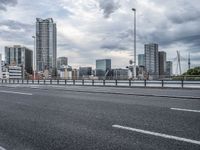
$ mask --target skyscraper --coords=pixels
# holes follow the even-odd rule
[[[169,78],[170,77],[173,75],[173,65],[172,61],[167,61],[166,64],[166,74]]]
[[[23,68],[27,73],[32,74],[33,58],[33,54],[32,50],[29,49],[25,47],[23,47],[19,45],[15,45],[11,47],[10,46],[6,46],[5,49],[5,63],[8,65],[19,66]]]
[[[145,66],[145,55],[143,54],[139,54],[138,57],[138,66]]]
[[[166,73],[166,52],[162,51],[160,51],[159,54],[159,74],[160,78],[163,78]]]
[[[159,67],[158,52],[158,44],[152,43],[148,44],[145,44],[144,49],[145,47],[145,67],[147,71],[147,72],[153,79],[157,79],[159,74]]]
[[[36,67],[37,71],[41,71],[42,72],[47,69],[52,74],[50,75],[55,76],[56,74],[56,67],[57,49],[57,35],[56,22],[55,24],[52,18],[45,19],[37,18],[36,21]]]
[[[111,71],[111,59],[98,59],[100,60],[96,60],[96,76],[104,78],[104,77],[108,76],[110,71]]]

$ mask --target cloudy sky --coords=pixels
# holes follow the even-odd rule
[[[32,1],[26,0],[0,0],[0,53],[4,54],[4,46],[9,45],[23,45],[33,49],[33,41],[31,37],[35,34],[35,18],[48,18],[52,17],[57,24],[58,36],[58,56],[67,56],[69,59],[69,64],[74,67],[85,66],[95,66],[95,60],[101,58],[111,58],[113,69],[118,67],[125,68],[128,64],[129,60],[133,58],[133,21],[134,17],[131,8],[133,7],[137,9],[137,53],[144,53],[144,43],[159,43],[159,50],[166,51],[168,60],[172,60],[173,61],[176,56],[176,50],[180,51],[182,56],[187,59],[188,52],[191,52],[192,64],[194,66],[200,65],[200,1],[198,0],[144,0],[54,0],[36,0]],[[182,64],[185,66],[186,62]]]

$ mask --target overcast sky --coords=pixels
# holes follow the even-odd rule
[[[35,18],[48,18],[52,17],[57,24],[58,47],[57,50],[58,56],[67,56],[69,59],[69,64],[74,67],[85,66],[95,66],[95,59],[106,58],[111,58],[113,68],[125,68],[128,64],[129,60],[133,58],[133,13],[130,9],[133,7],[137,9],[137,54],[144,53],[144,43],[159,43],[159,50],[166,51],[168,60],[172,60],[173,61],[176,56],[176,50],[180,51],[182,56],[187,59],[188,52],[190,51],[192,60],[192,65],[194,66],[200,65],[200,0],[112,0],[36,0],[32,1],[28,0],[0,0],[0,53],[4,53],[4,46],[9,45],[23,45],[33,49],[33,41],[31,37],[35,34]]]

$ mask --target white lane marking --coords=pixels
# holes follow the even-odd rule
[[[146,130],[138,129],[124,126],[116,125],[112,125],[112,127],[122,129],[131,131],[140,133],[152,135],[164,138],[171,139],[184,142],[195,144],[200,145],[200,141],[189,139],[184,138],[170,135],[160,133],[148,131]]]
[[[30,93],[25,93],[12,91],[8,91],[0,90],[0,93],[5,93],[16,94],[25,95],[29,95],[30,96],[34,94]]]
[[[193,112],[200,113],[200,110],[194,110],[188,109],[176,108],[169,108],[172,110],[182,111]]]
[[[0,146],[0,150],[6,150],[6,149]]]

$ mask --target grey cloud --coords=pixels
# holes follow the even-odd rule
[[[0,22],[0,27],[2,26],[6,26],[9,30],[9,31],[2,29],[4,28],[0,29],[0,35],[1,39],[5,40],[6,41],[10,41],[22,43],[27,44],[32,44],[32,39],[31,37],[34,33],[34,25],[22,23],[17,21],[11,20],[5,20]]]
[[[119,2],[114,0],[99,0],[99,5],[101,10],[102,8],[103,12],[105,18],[109,18],[110,14],[111,14],[120,7]]]
[[[27,24],[23,23],[13,20],[5,20],[0,22],[0,26],[7,26],[9,29],[14,30],[18,30],[23,29],[27,31],[29,31],[33,29],[34,27],[34,25]]]
[[[6,11],[7,10],[6,7],[9,6],[13,6],[17,5],[18,0],[0,0],[0,10]]]

